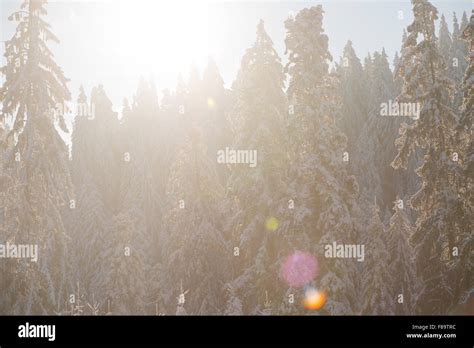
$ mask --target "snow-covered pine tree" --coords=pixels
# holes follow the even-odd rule
[[[402,54],[404,43],[406,41],[407,37],[407,33],[405,28],[404,27],[402,37],[400,55],[397,51],[395,54],[394,61],[393,79],[396,87],[397,95],[398,95],[402,92],[403,79],[400,77],[398,72],[399,68],[400,61],[400,57]]]
[[[103,84],[93,88],[92,89],[90,101],[94,111],[93,122],[94,142],[94,151],[90,155],[93,168],[92,173],[97,187],[102,197],[107,214],[110,216],[119,210],[120,198],[119,200],[120,190],[120,175],[116,175],[121,171],[121,165],[123,164],[124,152],[121,146],[123,142],[120,132],[118,114],[112,109],[112,104],[105,91]]]
[[[247,164],[230,164],[230,175],[227,185],[227,196],[230,201],[236,203],[236,211],[231,213],[231,241],[240,248],[240,255],[236,260],[236,276],[242,277],[233,284],[237,291],[241,291],[244,312],[255,314],[265,288],[271,298],[282,297],[286,289],[282,289],[281,283],[278,277],[281,260],[295,249],[294,241],[288,241],[293,233],[287,229],[288,195],[284,183],[289,162],[286,152],[286,141],[284,124],[286,100],[283,90],[284,79],[283,66],[264,27],[262,19],[257,26],[256,40],[252,47],[248,48],[243,56],[237,78],[233,85],[235,103],[230,113],[230,117],[235,134],[232,144],[226,145],[231,149],[257,152],[255,166]]]
[[[132,215],[137,216],[136,237],[140,234],[140,238],[145,238],[139,243],[149,244],[152,233],[156,232],[161,210],[156,199],[156,183],[161,180],[154,180],[159,172],[158,159],[159,150],[156,145],[159,141],[155,121],[158,111],[158,97],[153,83],[141,78],[139,82],[137,91],[133,99],[132,106],[123,110],[121,125],[123,137],[121,145],[122,153],[121,163],[122,169],[122,175],[120,179],[120,195],[119,204],[121,212],[133,210]],[[144,231],[139,232],[138,224],[142,224]]]
[[[370,82],[372,78],[373,71],[372,70],[372,64],[373,60],[372,56],[369,51],[367,55],[364,59],[363,69],[364,73],[364,79],[367,87],[371,86],[370,85]],[[369,98],[369,93],[367,93],[367,94]]]
[[[365,250],[364,271],[363,278],[364,296],[362,297],[363,305],[362,314],[369,315],[388,315],[393,314],[394,308],[394,301],[390,287],[392,276],[389,270],[389,255],[385,241],[385,227],[380,218],[378,205],[374,202],[371,206],[371,216],[364,239]]]
[[[78,193],[76,197],[76,220],[77,224],[74,230],[80,231],[84,235],[76,238],[84,241],[77,247],[83,252],[79,261],[97,269],[92,272],[84,272],[81,281],[89,298],[93,296],[102,306],[109,301],[113,314],[144,313],[143,303],[145,299],[141,288],[144,284],[143,267],[136,245],[132,244],[138,238],[133,238],[133,217],[126,213],[117,213],[120,208],[120,180],[125,158],[117,113],[113,111],[111,102],[107,96],[102,85],[92,88],[90,107],[81,106],[82,110],[86,109],[93,112],[85,117],[76,117],[77,134],[75,130],[72,137],[74,178],[78,185]],[[125,255],[125,248],[130,248],[130,256]],[[94,260],[83,259],[93,254]],[[127,273],[131,275],[129,280]]]
[[[340,90],[342,105],[341,112],[341,116],[339,120],[338,125],[347,137],[347,143],[349,148],[353,149],[352,157],[356,159],[357,155],[360,151],[356,147],[357,140],[361,132],[361,129],[367,119],[368,85],[367,87],[364,71],[362,65],[353,48],[351,40],[346,43],[343,51],[343,55],[337,67],[337,72],[340,77]],[[355,165],[356,161],[349,161]]]
[[[459,254],[454,258],[453,276],[454,275],[453,281],[456,285],[453,306],[465,304],[474,297],[474,286],[471,273],[474,268],[474,237],[472,232],[474,229],[474,224],[472,219],[474,208],[474,180],[472,174],[474,170],[473,120],[474,98],[474,11],[471,15],[469,24],[465,26],[463,33],[462,38],[468,42],[470,54],[469,59],[469,64],[466,70],[461,86],[461,90],[463,93],[463,102],[461,108],[461,114],[457,130],[457,136],[459,145],[463,150],[463,163],[457,175],[458,185],[458,192],[462,198],[461,203],[461,207],[463,214],[459,218],[459,223],[461,230],[456,245]]]
[[[17,197],[21,208],[16,216],[11,216],[15,221],[6,221],[7,227],[15,237],[15,242],[19,244],[37,244],[39,251],[38,262],[31,264],[27,271],[22,271],[20,276],[24,278],[23,287],[17,291],[16,303],[11,303],[10,307],[17,313],[28,314],[50,314],[65,297],[68,273],[67,240],[61,210],[69,201],[71,185],[68,164],[68,150],[56,128],[68,133],[64,118],[64,102],[70,98],[66,80],[60,67],[55,63],[53,55],[47,46],[48,41],[59,42],[43,18],[47,13],[44,0],[24,0],[20,10],[9,16],[19,22],[14,35],[6,44],[5,53],[7,64],[0,69],[6,79],[0,89],[0,100],[2,100],[2,118],[10,118],[12,126],[9,136],[14,139],[15,145],[10,152],[8,160],[17,170],[20,180],[21,189]]]
[[[395,88],[397,92],[397,96],[401,91],[402,85],[402,83],[401,79],[397,76],[396,72],[398,64],[399,64],[400,58],[398,51],[396,51],[394,57],[393,61],[394,71],[393,70]]]
[[[9,131],[5,124],[0,124],[0,243],[5,244],[8,242],[13,243],[15,240],[15,233],[18,229],[19,220],[16,218],[20,213],[22,208],[20,196],[22,191],[19,178],[16,170],[18,166],[11,166],[7,161],[7,157],[13,145],[13,137],[8,137]],[[28,266],[24,262],[20,262],[16,259],[3,259],[0,265],[0,291],[2,295],[0,298],[0,313],[7,314],[20,313],[12,304],[15,302],[20,289],[24,288],[26,282],[31,280],[24,278],[24,273]]]
[[[407,165],[407,169],[403,170],[396,170],[394,175],[395,181],[392,185],[397,188],[396,190],[396,195],[401,198],[404,202],[409,200],[412,195],[419,190],[421,184],[419,178],[416,174],[415,171],[421,164],[423,160],[423,148],[417,148],[409,160]],[[393,79],[395,84],[396,96],[395,101],[397,101],[399,96],[402,94],[403,84],[403,79],[400,73],[400,67],[401,59],[399,56],[394,64]],[[415,212],[409,204],[405,204],[405,212],[410,219],[411,222],[414,223],[416,216]],[[408,36],[406,29],[403,29],[400,54],[402,55],[405,49],[404,46]],[[395,139],[398,138],[399,129],[403,119],[398,122],[399,126],[395,135]],[[385,206],[387,207],[391,217],[392,206]],[[402,64],[411,64],[408,59]]]
[[[82,84],[80,87],[76,105],[77,105],[75,112],[72,132],[71,137],[71,176],[74,186],[80,186],[83,182],[84,173],[83,172],[88,165],[89,158],[86,155],[88,150],[93,150],[89,147],[93,146],[90,143],[93,138],[86,132],[92,128],[87,121],[91,121],[91,118],[81,112],[82,110],[86,110],[90,107]]]
[[[466,12],[463,13],[461,25],[458,24],[456,13],[453,13],[453,26],[452,45],[450,49],[451,53],[451,60],[448,64],[449,77],[454,81],[456,85],[460,84],[468,65],[469,48],[465,40],[463,40],[462,35],[464,29],[467,25],[467,19]],[[455,91],[454,106],[455,110],[458,110],[463,101],[463,94],[458,90]]]
[[[166,201],[167,211],[161,247],[164,273],[161,278],[160,284],[166,284],[166,288],[161,289],[163,298],[169,312],[175,306],[174,295],[182,286],[186,289],[190,289],[190,293],[186,298],[186,310],[192,314],[221,314],[225,304],[225,294],[224,285],[228,279],[230,260],[232,256],[232,249],[227,244],[224,238],[220,212],[223,196],[223,189],[217,178],[216,166],[208,156],[201,133],[196,126],[190,132],[182,145],[172,166],[168,184]]]
[[[103,251],[104,255],[108,262],[107,272],[104,272],[105,277],[104,282],[104,291],[107,299],[111,304],[111,309],[114,314],[125,315],[145,313],[146,299],[146,277],[143,256],[143,250],[136,244],[136,217],[130,212],[124,212],[116,215],[110,223],[109,227],[105,232],[108,236],[106,245]]]
[[[396,168],[406,168],[410,156],[419,146],[425,150],[424,162],[416,171],[422,182],[422,188],[410,199],[410,204],[418,213],[415,229],[412,239],[415,247],[418,275],[422,278],[423,287],[417,301],[419,313],[445,314],[452,301],[452,287],[447,280],[448,270],[447,262],[450,258],[452,248],[459,230],[458,226],[460,198],[455,187],[454,176],[458,163],[452,160],[453,151],[456,147],[454,141],[454,132],[456,124],[456,116],[450,107],[450,93],[452,89],[452,82],[446,77],[444,60],[439,52],[435,32],[435,22],[438,18],[438,10],[428,0],[412,0],[414,20],[408,27],[408,37],[404,44],[399,70],[404,82],[402,94],[399,98],[400,102],[419,105],[420,111],[419,118],[410,125],[403,123],[400,130],[400,136],[396,142],[398,153],[392,164]]]
[[[468,42],[470,55],[467,56],[469,63],[467,67],[462,81],[461,88],[463,92],[463,102],[461,110],[461,116],[459,122],[459,130],[466,138],[467,152],[465,153],[464,162],[466,174],[474,172],[474,160],[473,137],[473,126],[472,121],[474,106],[474,57],[473,53],[474,49],[474,15],[471,14],[470,22],[465,28],[463,32],[462,38]],[[474,203],[472,200],[474,197],[472,193],[471,187],[467,186],[465,193],[468,194],[465,201],[472,207]],[[468,174],[465,178],[469,178]]]
[[[147,275],[146,280],[150,282],[153,278],[151,274],[154,267],[159,261],[159,229],[162,225],[163,209],[160,197],[165,188],[158,186],[164,182],[164,178],[160,177],[161,171],[161,161],[165,155],[161,150],[160,130],[157,124],[157,118],[159,109],[158,102],[158,97],[153,83],[141,79],[130,111],[126,109],[121,120],[121,125],[123,136],[121,145],[123,154],[122,173],[120,180],[120,213],[129,215],[133,220],[134,231],[132,244],[135,250],[140,253],[145,268],[144,270]],[[141,285],[151,292],[146,295],[154,296],[154,287],[147,283]],[[153,302],[147,298],[146,303]]]
[[[399,315],[408,315],[414,313],[416,296],[418,290],[415,267],[414,253],[409,241],[413,232],[413,228],[405,211],[405,206],[401,204],[397,197],[393,208],[394,213],[390,219],[389,226],[386,232],[388,239],[388,252],[389,256],[388,271],[390,275],[390,284],[391,302],[394,303],[393,309],[393,313]]]
[[[155,118],[156,136],[156,141],[159,146],[159,155],[157,156],[160,160],[160,165],[159,174],[155,173],[158,177],[157,187],[160,189],[159,196],[164,196],[170,172],[170,168],[178,150],[178,145],[181,144],[185,136],[186,130],[184,126],[189,110],[186,100],[187,98],[187,88],[181,76],[179,76],[175,90],[173,91],[166,89],[162,91],[162,98],[160,102],[160,108]]]
[[[87,296],[93,297],[103,303],[105,298],[102,289],[105,267],[108,261],[103,258],[103,252],[106,245],[106,234],[108,217],[105,211],[104,204],[92,174],[95,168],[94,157],[97,135],[94,130],[95,122],[91,115],[84,114],[81,110],[90,110],[85,93],[81,86],[77,102],[77,112],[75,116],[71,141],[72,145],[72,151],[71,172],[75,195],[71,219],[68,224],[71,235],[73,248],[72,286],[79,282]]]
[[[172,91],[165,90],[162,97],[160,110],[158,114],[160,129],[162,151],[166,154],[165,159],[160,169],[164,173],[162,175],[164,182],[162,186],[166,187],[169,175],[169,169],[174,161],[178,152],[188,133],[192,123],[198,122],[195,118],[191,121],[193,107],[198,102],[202,104],[202,100],[193,96],[193,105],[191,105],[190,91],[181,74],[177,78],[176,88]],[[200,83],[198,79],[199,76],[197,70],[194,74],[194,84]],[[200,88],[196,86],[197,92],[201,93]]]
[[[463,13],[461,20],[460,29],[460,35],[463,42],[462,41],[464,49],[463,52],[465,53],[463,57],[466,58],[468,55],[470,51],[470,47],[466,40],[465,35],[464,37],[465,30],[470,24],[470,19],[468,19],[468,16],[465,10]]]
[[[231,126],[227,115],[230,108],[230,98],[229,91],[225,89],[223,80],[220,74],[218,67],[213,59],[209,58],[207,65],[203,73],[202,86],[207,115],[204,121],[206,123],[204,127],[208,150],[210,157],[214,157],[219,149],[223,149],[228,144],[228,140],[232,137]],[[219,166],[217,170],[221,183],[226,183],[229,175],[228,167],[224,166]]]
[[[445,62],[448,71],[450,71],[453,65],[452,62],[452,53],[451,48],[452,50],[453,41],[451,37],[451,33],[449,31],[444,15],[441,16],[438,38],[439,36],[438,43],[438,47],[439,51]]]
[[[369,197],[377,196],[379,202],[384,211],[395,198],[394,171],[389,165],[396,153],[394,145],[394,141],[397,135],[400,122],[399,118],[393,117],[383,117],[381,114],[381,108],[383,104],[395,99],[396,93],[396,88],[393,79],[393,75],[388,62],[387,56],[384,49],[380,52],[374,52],[373,57],[373,61],[366,65],[365,69],[370,69],[367,82],[368,92],[367,111],[368,109],[368,118],[362,126],[361,131],[357,140],[357,147],[360,153],[358,158],[359,162],[353,167],[357,174],[359,184],[361,188],[368,190]]]
[[[466,11],[463,11],[463,13],[461,21],[460,29],[461,33],[465,33],[464,32],[465,28],[470,24],[470,20],[468,20],[468,17]],[[469,49],[469,46],[467,45],[466,44],[466,48]],[[464,34],[460,34],[462,35]]]
[[[294,201],[295,206],[292,223],[287,230],[300,235],[299,240],[306,242],[306,250],[315,254],[324,255],[323,247],[326,244],[351,242],[356,238],[351,220],[351,210],[356,204],[357,185],[354,178],[348,175],[343,160],[343,153],[346,149],[346,138],[336,125],[335,117],[337,105],[334,76],[328,73],[328,63],[332,58],[328,50],[328,38],[322,26],[323,10],[321,5],[307,9],[303,9],[293,18],[288,19],[285,23],[287,34],[285,41],[289,55],[286,69],[290,76],[290,80],[287,92],[290,104],[294,106],[294,113],[288,116],[290,137],[289,147],[293,156],[290,176],[293,180],[290,184],[290,196]],[[353,294],[353,285],[348,276],[351,266],[342,260],[324,259],[320,258],[321,278],[317,285],[328,294],[328,301],[323,309],[325,313],[338,314],[346,314],[354,312],[349,299]]]

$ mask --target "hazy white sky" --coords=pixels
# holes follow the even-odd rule
[[[210,2],[198,1],[97,0],[77,1],[55,0],[46,5],[49,12],[47,20],[61,41],[60,45],[50,44],[58,62],[71,82],[69,86],[75,99],[80,84],[84,85],[88,94],[93,86],[103,84],[116,109],[120,109],[123,98],[133,96],[140,76],[147,78],[153,76],[159,89],[175,87],[177,75],[181,72],[186,79],[191,64],[195,64],[201,71],[210,54],[216,61],[227,86],[232,83],[244,52],[254,41],[256,26],[260,18],[264,20],[267,31],[274,41],[277,50],[284,61],[284,19],[303,8],[322,3],[325,12],[324,27],[329,37],[330,51],[337,61],[347,40],[351,40],[360,59],[364,58],[369,51],[385,49],[391,60],[396,50],[400,48],[402,31],[412,20],[410,1],[330,1],[216,1]],[[20,6],[21,0],[0,0],[0,41],[9,40],[15,27],[14,22],[7,21],[7,17]],[[431,1],[452,25],[452,12],[456,12],[460,23],[463,10],[470,14],[472,6],[470,0]],[[3,66],[3,44],[0,48]]]

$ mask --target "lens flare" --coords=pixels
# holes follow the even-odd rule
[[[318,310],[322,308],[326,300],[326,296],[323,291],[319,291],[313,288],[309,288],[311,289],[306,290],[305,295],[303,302],[304,307],[309,310]]]
[[[267,219],[265,223],[265,226],[268,231],[276,231],[279,225],[279,221],[274,217],[271,217]]]
[[[207,100],[207,104],[209,109],[214,109],[216,107],[216,103],[213,98],[209,97]]]
[[[281,270],[281,276],[290,286],[295,287],[301,287],[307,284],[313,280],[316,276],[318,271],[318,263],[315,257],[307,252],[297,251],[292,254],[286,258],[282,265]]]

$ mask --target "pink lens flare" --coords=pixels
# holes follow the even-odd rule
[[[300,251],[296,251],[285,259],[282,265],[281,270],[281,275],[284,280],[291,286],[296,288],[301,287],[312,281],[316,276],[318,272],[318,264],[317,260],[314,256],[307,252]]]

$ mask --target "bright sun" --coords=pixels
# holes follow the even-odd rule
[[[165,71],[187,71],[191,63],[199,64],[212,54],[209,50],[209,14],[208,3],[204,1],[190,0],[173,1],[165,0],[119,0],[114,7],[114,15],[106,17],[104,24],[110,38],[114,41],[113,46],[116,51],[116,56],[124,66],[131,64],[148,68],[156,72]]]

